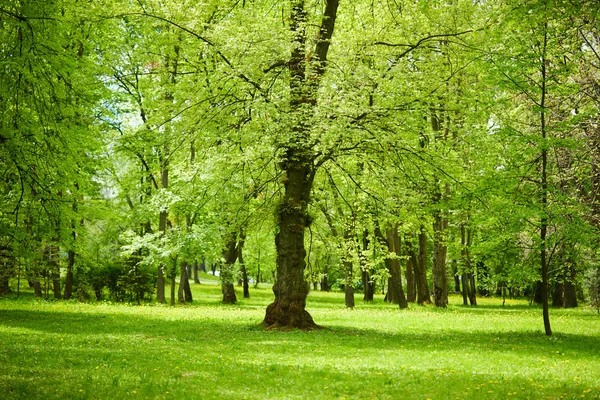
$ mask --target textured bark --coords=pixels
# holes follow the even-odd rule
[[[401,244],[400,237],[398,231],[398,224],[396,223],[386,229],[386,233],[385,238],[377,227],[376,229],[376,235],[378,235],[382,243],[387,247],[389,256],[384,259],[385,265],[389,274],[388,285],[388,290],[386,296],[387,301],[394,304],[398,304],[400,308],[407,308],[408,304],[402,286],[402,278],[400,266]]]
[[[463,301],[463,305],[466,306],[469,304],[468,297],[468,289],[469,283],[468,279],[467,274],[463,273],[460,277],[461,278],[462,288],[461,294],[462,294]]]
[[[233,266],[236,262],[238,253],[236,248],[237,240],[237,232],[231,232],[227,238],[227,242],[222,254],[222,259],[220,275],[222,284],[222,302],[225,304],[235,304],[237,300],[234,287],[233,270]]]
[[[273,290],[276,299],[267,308],[263,325],[268,329],[287,329],[291,328],[310,329],[318,328],[309,313],[305,310],[308,287],[304,279],[305,262],[304,231],[308,222],[307,208],[310,201],[310,195],[316,170],[315,160],[316,156],[315,149],[311,147],[309,119],[317,102],[317,90],[326,68],[327,55],[337,16],[338,0],[327,0],[315,48],[313,60],[307,63],[306,49],[307,35],[305,30],[307,18],[303,0],[290,0],[290,25],[292,50],[289,61],[290,79],[290,107],[291,135],[283,150],[284,156],[280,164],[284,179],[284,192],[282,201],[277,212],[277,222],[279,229],[275,239],[277,254],[277,275]],[[307,64],[313,66],[307,75]]]
[[[188,267],[190,265],[185,261],[180,264],[180,279],[178,291],[178,303],[191,303],[193,300],[191,289],[189,284]]]

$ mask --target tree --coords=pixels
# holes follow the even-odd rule
[[[277,279],[273,287],[276,300],[267,307],[264,323],[265,327],[272,329],[287,328],[313,329],[317,327],[309,313],[305,310],[307,290],[304,275],[306,251],[304,245],[304,231],[309,222],[307,212],[314,178],[319,162],[317,162],[318,153],[312,145],[310,119],[318,100],[317,91],[327,68],[327,58],[336,20],[339,0],[327,0],[321,21],[316,42],[309,62],[307,56],[308,33],[307,29],[307,12],[304,0],[290,0],[290,25],[292,49],[289,62],[290,74],[290,98],[289,102],[290,132],[287,143],[283,144],[280,166],[284,176],[284,195],[277,211],[278,232],[275,240],[277,251]]]

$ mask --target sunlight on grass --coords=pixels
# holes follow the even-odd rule
[[[236,306],[220,305],[220,287],[211,285],[195,285],[194,305],[172,307],[154,304],[138,306],[105,303],[91,304],[37,301],[31,298],[0,300],[0,391],[4,398],[75,398],[282,399],[323,399],[404,398],[426,399],[467,398],[480,399],[599,398],[600,388],[600,319],[591,309],[551,310],[555,337],[543,336],[540,310],[523,301],[512,300],[503,307],[497,299],[481,299],[479,308],[463,307],[459,298],[452,298],[447,310],[412,305],[407,311],[382,302],[380,295],[372,305],[359,303],[353,310],[343,308],[343,293],[310,292],[307,306],[317,322],[327,329],[310,332],[265,332],[259,325],[273,294],[267,289],[253,289],[250,299],[241,299]]]

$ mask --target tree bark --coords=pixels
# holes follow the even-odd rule
[[[192,294],[189,282],[188,269],[189,264],[187,261],[183,261],[180,266],[180,281],[178,291],[178,302],[183,304],[187,303],[191,303],[193,300]]]
[[[317,327],[312,317],[305,309],[308,290],[304,277],[306,251],[304,245],[304,231],[308,223],[307,209],[316,170],[315,159],[315,149],[311,147],[309,119],[317,102],[317,90],[326,68],[327,55],[337,16],[338,0],[327,0],[318,37],[316,43],[313,59],[309,64],[314,68],[307,76],[306,31],[307,17],[303,0],[290,0],[290,28],[292,40],[292,50],[289,62],[290,78],[290,91],[289,114],[291,122],[291,135],[284,147],[283,158],[280,165],[284,178],[284,192],[282,201],[278,208],[277,215],[278,232],[275,238],[277,275],[273,290],[276,299],[267,307],[263,325],[268,329],[294,328],[313,329]]]
[[[402,286],[402,277],[400,269],[401,242],[398,230],[398,223],[395,223],[386,229],[386,236],[384,237],[378,227],[376,227],[376,235],[378,235],[381,241],[388,249],[388,256],[383,260],[389,273],[388,286],[388,290],[386,296],[386,300],[391,303],[399,305],[399,308],[407,308],[408,304]]]
[[[233,267],[237,259],[238,253],[236,246],[237,242],[237,232],[232,232],[227,236],[226,244],[223,250],[220,275],[222,284],[222,296],[223,294],[222,302],[225,304],[235,304],[237,300],[234,287],[233,271]]]

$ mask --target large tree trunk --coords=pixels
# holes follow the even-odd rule
[[[388,290],[386,296],[387,301],[394,304],[398,304],[400,308],[407,308],[408,306],[404,293],[402,285],[402,277],[400,267],[401,244],[398,229],[398,224],[396,223],[386,229],[386,235],[384,238],[378,227],[376,229],[376,233],[380,238],[381,242],[387,246],[388,251],[388,255],[385,259],[384,262],[389,274],[388,285]]]
[[[283,158],[280,165],[284,178],[284,196],[276,214],[279,231],[275,239],[277,254],[277,277],[273,289],[275,300],[267,308],[263,326],[269,329],[288,328],[313,329],[317,327],[311,316],[305,309],[308,290],[304,277],[306,251],[304,245],[304,231],[308,222],[307,210],[316,169],[315,160],[315,149],[311,147],[309,119],[317,102],[317,90],[326,68],[327,55],[337,16],[338,0],[327,0],[319,32],[311,62],[307,63],[306,49],[307,39],[306,31],[307,17],[303,0],[290,0],[291,56],[289,60],[290,80],[290,91],[289,114],[291,125],[291,136],[284,145]],[[307,64],[313,67],[307,72]]]

